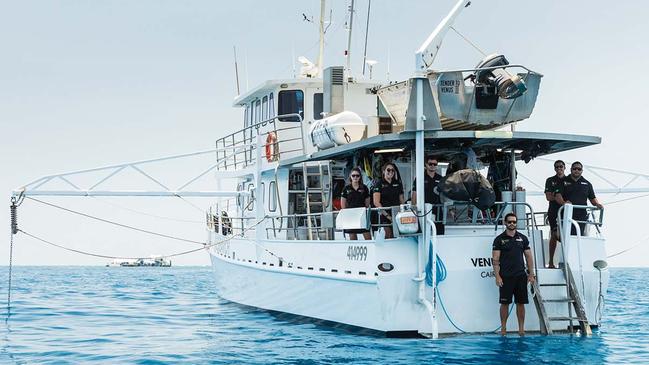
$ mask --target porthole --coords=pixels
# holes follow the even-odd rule
[[[378,269],[383,272],[388,272],[393,270],[394,268],[394,266],[390,263],[382,263],[378,265]]]

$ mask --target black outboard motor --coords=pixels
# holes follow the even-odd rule
[[[495,202],[495,193],[493,188],[486,178],[481,175],[478,171],[470,169],[464,169],[453,173],[445,178],[440,182],[441,192],[447,198],[457,201],[469,202],[481,210],[490,208]]]
[[[527,89],[524,81],[517,75],[512,75],[503,68],[498,68],[487,70],[480,70],[476,72],[476,81],[478,85],[495,88],[499,96],[504,99],[513,99],[519,97],[524,94]],[[485,68],[501,66],[505,66],[509,64],[504,55],[492,54],[480,61],[476,68]]]

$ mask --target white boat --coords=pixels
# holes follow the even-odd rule
[[[477,210],[465,202],[446,202],[437,218],[429,213],[418,221],[425,228],[416,234],[399,234],[399,227],[394,223],[395,238],[386,239],[382,228],[365,222],[373,232],[371,241],[350,241],[345,238],[336,203],[351,166],[365,166],[367,176],[378,177],[376,166],[385,161],[395,160],[407,193],[413,180],[423,181],[423,155],[431,153],[451,162],[469,146],[486,167],[504,163],[510,172],[514,162],[600,143],[599,137],[514,131],[506,126],[531,116],[542,75],[523,66],[508,64],[503,56],[489,56],[474,69],[434,71],[429,68],[447,30],[469,1],[460,1],[417,52],[413,78],[387,85],[351,78],[344,67],[325,68],[322,77],[268,81],[235,99],[234,105],[245,109],[243,129],[217,140],[217,177],[240,176],[237,190],[251,194],[215,204],[208,215],[209,249],[219,297],[244,305],[393,334],[412,334],[436,337],[441,334],[495,332],[499,327],[497,293],[491,263],[491,241],[503,230],[501,217],[508,211],[515,211],[522,225],[518,228],[530,238],[538,278],[537,305],[529,304],[525,330],[549,332],[580,326],[584,332],[601,323],[601,308],[609,278],[606,262],[605,240],[599,229],[602,216],[597,208],[588,207],[592,217],[587,230],[574,237],[569,234],[573,220],[562,221],[563,238],[558,260],[565,270],[547,269],[549,232],[541,208],[534,208],[526,202],[525,192],[511,192],[517,183],[511,173],[498,183],[502,198],[488,211]],[[346,120],[363,121],[363,137],[341,140],[323,115],[352,117]],[[434,221],[444,222],[445,235],[436,235]],[[417,212],[430,212],[420,203]]]
[[[348,67],[311,65],[296,79],[269,80],[234,99],[234,106],[244,109],[243,129],[216,140],[215,191],[192,192],[183,189],[212,168],[175,190],[145,191],[109,191],[95,189],[128,166],[157,182],[137,167],[152,160],[47,176],[16,190],[14,195],[121,196],[195,196],[222,197],[207,211],[207,245],[219,297],[249,306],[386,333],[429,336],[492,332],[499,329],[497,293],[491,260],[491,242],[503,229],[502,218],[507,212],[516,212],[520,231],[529,237],[538,281],[533,302],[527,305],[526,330],[547,333],[579,327],[584,334],[600,324],[608,280],[602,210],[596,208],[564,205],[566,217],[576,208],[589,209],[585,230],[570,236],[571,226],[580,226],[570,218],[559,222],[562,238],[555,260],[563,270],[547,269],[549,229],[544,206],[535,207],[528,203],[525,191],[516,191],[516,162],[598,144],[600,137],[556,133],[515,131],[511,124],[526,120],[534,109],[542,75],[522,65],[509,64],[503,55],[488,56],[471,69],[435,70],[431,68],[445,34],[470,1],[460,0],[416,52],[412,78],[391,84],[353,78]],[[395,237],[386,239],[385,224],[372,224],[368,218],[379,209],[341,211],[338,202],[351,166],[362,166],[366,182],[379,177],[378,168],[386,160],[396,163],[407,195],[412,189],[411,183],[416,177],[418,232],[400,230],[398,223],[391,224]],[[489,209],[477,209],[471,201],[447,201],[434,209],[424,205],[424,155],[435,154],[443,162],[441,174],[455,169],[464,156],[473,167],[487,169],[499,197]],[[100,170],[108,175],[85,189],[43,191],[49,181]],[[349,241],[341,229],[370,228],[372,240]],[[236,192],[220,191],[223,179],[237,178]],[[437,234],[435,222],[445,224],[445,234]]]

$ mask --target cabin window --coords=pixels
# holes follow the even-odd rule
[[[266,194],[265,193],[265,183],[263,182],[261,182],[259,190],[259,201],[262,205],[263,208],[263,202],[264,204]]]
[[[275,111],[274,98],[274,94],[271,92],[269,96],[269,117],[275,117]]]
[[[247,190],[249,194],[248,198],[247,207],[248,210],[251,211],[254,209],[255,201],[255,188],[254,184],[249,184]]]
[[[256,100],[254,109],[255,115],[254,122],[253,124],[259,123],[261,120],[260,121],[261,113],[261,104],[260,100]]]
[[[268,97],[266,96],[265,95],[262,99],[262,121],[266,121],[268,118]]]
[[[244,127],[246,127],[250,125],[250,106],[248,105],[246,105],[244,113]]]
[[[245,200],[243,195],[237,195],[237,199],[236,200],[238,208],[243,210]],[[237,185],[237,191],[243,191],[244,189],[244,185],[245,184],[241,183]]]
[[[277,207],[277,189],[276,182],[272,180],[269,184],[269,198],[268,207],[269,211],[274,212],[276,211]]]
[[[278,97],[278,115],[299,114],[301,118],[304,118],[304,94],[302,90],[284,90],[279,92]],[[286,117],[280,118],[280,121],[287,122],[298,122],[301,120],[296,116]]]
[[[313,116],[314,120],[318,120],[323,118],[322,114],[323,110],[323,93],[315,93],[313,97]]]

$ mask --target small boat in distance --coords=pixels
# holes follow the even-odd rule
[[[116,259],[106,265],[106,267],[171,267],[171,260],[166,260],[160,256],[151,256],[149,259],[141,258],[134,260]]]

